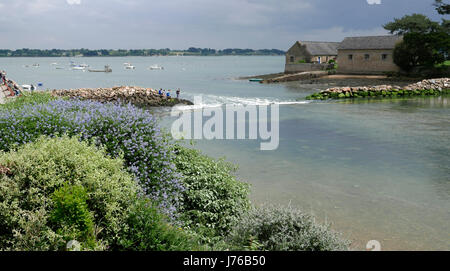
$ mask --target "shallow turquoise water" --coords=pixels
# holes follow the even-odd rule
[[[182,88],[182,97],[190,99],[195,95],[202,95],[205,106],[235,103],[250,104],[280,103],[280,144],[278,149],[273,151],[260,151],[260,141],[244,140],[198,140],[195,146],[213,157],[224,157],[239,165],[238,175],[240,179],[252,184],[252,199],[256,204],[269,203],[291,204],[313,214],[321,221],[331,222],[333,228],[344,233],[345,237],[354,240],[355,249],[363,249],[367,241],[374,239],[380,241],[383,249],[450,250],[450,97],[432,97],[391,100],[319,102],[283,104],[296,101],[315,91],[329,87],[326,83],[307,84],[291,83],[267,85],[232,79],[241,76],[278,72],[283,69],[284,57],[129,57],[122,58],[0,58],[0,68],[8,71],[8,76],[22,84],[43,82],[45,88],[109,87],[116,85],[135,85],[157,88]],[[108,63],[114,71],[110,74],[73,71],[68,69],[69,60],[99,68]],[[145,69],[155,63],[164,66],[164,71],[152,71]],[[174,119],[164,116],[161,124],[169,128]],[[123,62],[131,62],[137,69],[130,71],[123,68]],[[40,68],[24,68],[25,64],[40,63]],[[52,62],[57,62],[67,69],[57,71]],[[361,82],[350,81],[345,83],[356,84]]]

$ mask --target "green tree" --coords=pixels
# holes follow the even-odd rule
[[[415,67],[419,66],[432,67],[437,64],[444,62],[446,59],[446,53],[449,49],[449,36],[442,32],[434,32],[429,34],[419,33],[406,33],[404,36],[403,41],[395,47],[393,57],[395,63],[405,71],[410,71]]]
[[[442,15],[446,15],[450,14],[450,4],[448,3],[444,3],[444,1],[442,0],[435,0],[434,6],[435,6],[438,13]]]
[[[394,19],[394,21],[384,25],[385,29],[390,31],[391,34],[403,35],[403,41],[394,48],[394,62],[405,71],[411,71],[414,67],[423,66],[433,70],[436,65],[441,63],[448,59],[450,50],[450,36],[449,34],[450,24],[448,20],[443,20],[441,24],[433,21],[424,15],[420,14],[405,15],[400,19]],[[445,12],[445,5],[440,1],[436,1],[435,5],[438,12]]]
[[[427,16],[420,14],[414,14],[410,15],[406,15],[400,19],[394,19],[394,21],[386,24],[382,26],[392,34],[402,35],[408,33],[430,33],[436,31],[440,29],[439,23],[430,20]]]

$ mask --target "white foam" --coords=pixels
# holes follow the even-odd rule
[[[209,108],[220,107],[224,105],[237,105],[235,106],[244,105],[269,105],[273,104],[284,105],[290,105],[307,104],[311,101],[281,101],[276,99],[266,98],[260,98],[240,97],[224,96],[206,95],[202,95],[202,103],[193,105],[179,105],[175,108],[182,111],[187,110],[196,110],[205,108]]]

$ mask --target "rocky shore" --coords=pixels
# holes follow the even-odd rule
[[[352,87],[336,87],[327,89],[313,94],[306,97],[307,100],[317,100],[338,99],[353,98],[376,97],[389,97],[412,96],[431,96],[444,94],[446,93],[450,93],[450,78],[440,78],[438,79],[428,79],[402,87],[393,85],[380,85],[374,86]]]
[[[54,96],[92,100],[102,102],[118,102],[131,103],[137,106],[149,107],[168,106],[173,106],[179,104],[193,105],[192,102],[184,99],[180,99],[159,95],[157,90],[150,88],[146,88],[126,86],[119,86],[121,87],[103,88],[88,88],[74,89],[54,90],[50,93]],[[174,91],[171,95],[175,95]]]

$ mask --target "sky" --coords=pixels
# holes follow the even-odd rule
[[[202,0],[0,0],[0,48],[5,49],[31,48],[44,49],[63,49],[82,48],[97,49],[133,49],[160,48],[183,49],[195,47],[221,49],[228,48],[277,49],[286,50],[297,40],[322,41],[341,41],[344,37],[353,36],[383,35],[388,34],[381,25],[408,14],[417,13],[425,14],[434,20],[441,20],[442,16],[438,15],[433,6],[434,0]]]

